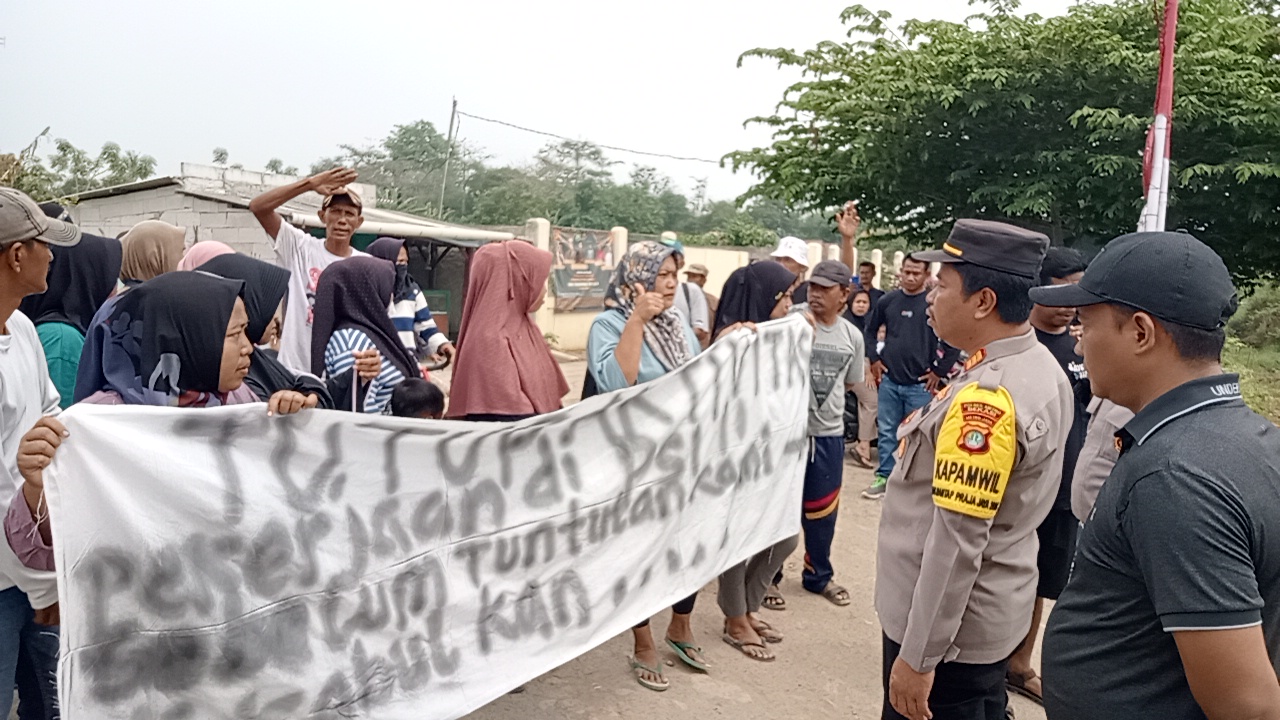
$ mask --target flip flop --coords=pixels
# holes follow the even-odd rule
[[[757,643],[743,642],[736,639],[726,632],[722,636],[723,641],[738,650],[745,656],[750,659],[762,662],[773,662],[777,657],[771,653],[763,643]],[[748,652],[747,648],[760,648],[764,653],[764,655],[755,655]]]
[[[630,665],[638,683],[645,688],[658,692],[666,691],[670,685],[669,681],[667,680],[659,667],[651,667],[647,666],[633,657],[629,657]],[[656,675],[661,681],[653,681],[645,679],[639,671],[641,670]]]
[[[1037,673],[1033,670],[1026,673],[1021,673],[1007,672],[1006,677],[1006,686],[1008,690],[1028,699],[1040,705],[1043,705],[1043,698],[1027,687],[1027,683],[1032,680],[1038,678]]]
[[[758,620],[759,626],[753,625],[753,630],[767,643],[774,644],[781,643],[784,638],[783,634],[768,623],[762,620]]]
[[[709,671],[709,666],[704,662],[699,662],[687,653],[691,649],[701,656],[703,653],[702,649],[691,643],[687,643],[676,641],[670,638],[666,638],[666,643],[683,663],[695,670],[705,673]]]
[[[785,597],[781,594],[776,584],[770,586],[763,599],[762,604],[763,608],[776,611],[785,611],[787,605]]]
[[[847,606],[851,603],[851,598],[848,590],[830,581],[820,594],[825,598],[835,605],[842,607]]]

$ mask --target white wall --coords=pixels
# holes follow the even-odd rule
[[[215,240],[225,243],[244,254],[268,261],[275,261],[270,239],[249,211],[224,203],[181,194],[177,185],[113,196],[86,200],[70,208],[71,216],[81,228],[90,233],[114,237],[141,221],[157,219],[185,228],[188,247],[198,241]]]

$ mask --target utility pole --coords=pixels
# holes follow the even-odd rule
[[[455,96],[452,101],[452,107],[447,137],[448,145],[443,169],[439,209],[439,214],[442,219],[444,215],[444,206],[449,166],[452,154],[456,121],[457,117],[457,108],[458,104]]]

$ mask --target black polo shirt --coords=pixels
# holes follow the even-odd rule
[[[1262,624],[1272,665],[1280,672],[1280,429],[1250,410],[1240,398],[1238,375],[1221,375],[1187,383],[1154,400],[1117,434],[1122,455],[1100,493],[1090,519],[1082,529],[1072,575],[1050,617],[1043,648],[1044,704],[1051,720],[1203,719],[1204,715],[1191,694],[1172,632],[1239,628]]]

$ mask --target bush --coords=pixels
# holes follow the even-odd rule
[[[1280,286],[1271,281],[1260,285],[1243,301],[1238,311],[1229,324],[1229,329],[1232,335],[1244,343],[1256,348],[1280,347]]]

